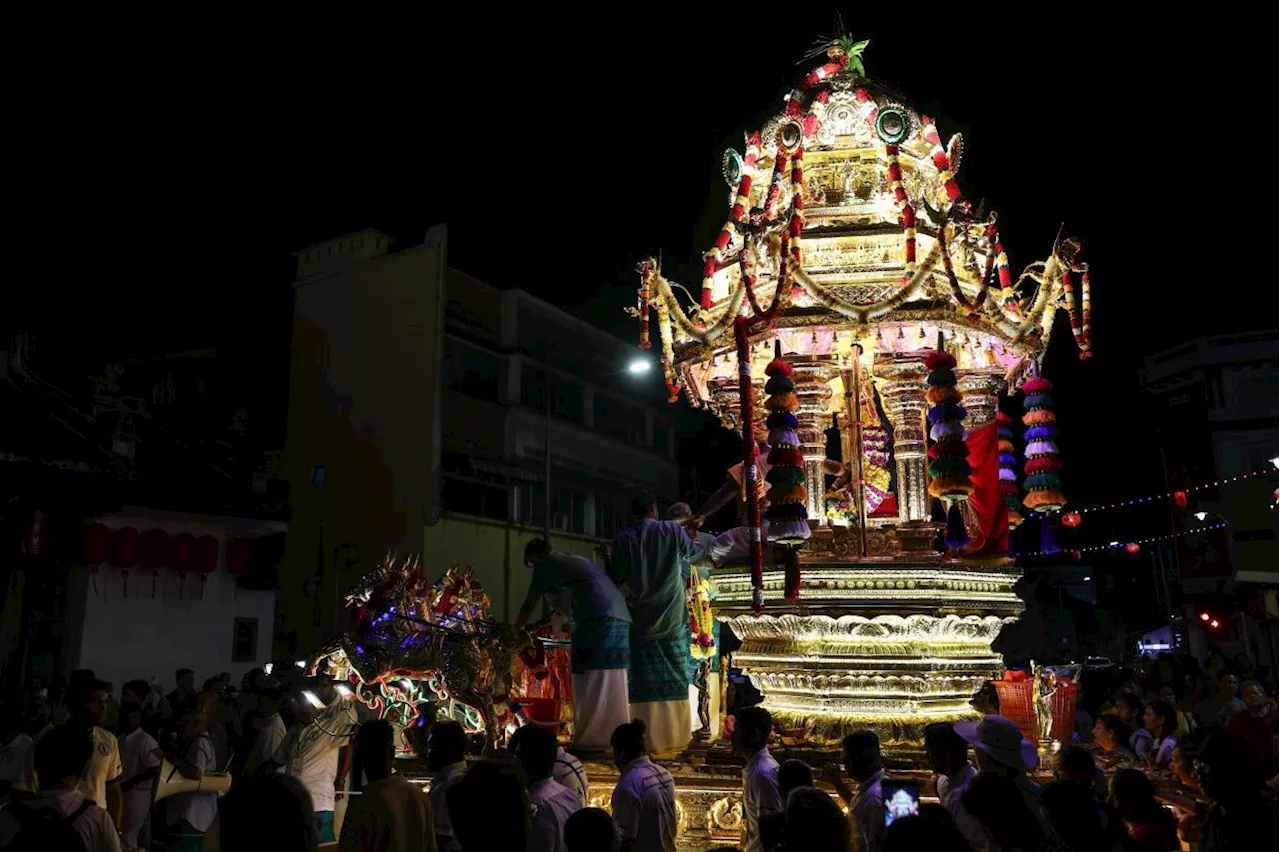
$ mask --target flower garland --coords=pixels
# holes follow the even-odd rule
[[[944,222],[938,232],[939,240],[942,245],[941,254],[944,268],[952,293],[960,308],[960,312],[967,317],[977,317],[986,300],[993,278],[995,259],[994,253],[988,253],[981,287],[971,304],[965,297],[954,270],[949,248],[947,244],[949,222]],[[984,236],[990,242],[995,234],[995,224],[990,222]]]
[[[650,285],[651,273],[651,260],[646,259],[640,266],[641,278],[641,285],[638,296],[637,315],[639,323],[639,349],[648,351],[652,345],[650,339],[650,311],[651,289]]]
[[[710,659],[715,656],[714,621],[711,610],[710,597],[711,587],[709,582],[696,567],[690,569],[690,579],[688,593],[688,606],[691,639],[690,656],[696,660]]]
[[[1023,504],[1032,511],[1044,513],[1057,511],[1067,504],[1067,500],[1062,491],[1060,472],[1062,465],[1055,440],[1059,434],[1053,409],[1052,383],[1040,376],[1033,376],[1022,386],[1025,393],[1023,422],[1028,428],[1025,434],[1026,443],[1025,488],[1027,492]]]
[[[804,150],[802,145],[796,151],[792,158],[791,180],[792,184],[792,213],[788,225],[790,254],[793,268],[801,268],[801,235],[804,223],[804,212],[803,195],[804,179],[803,164]],[[779,280],[778,291],[782,290],[783,282]],[[775,292],[775,303],[778,296]],[[790,296],[797,295],[793,291]],[[800,290],[796,285],[795,290]]]
[[[891,474],[888,468],[889,460],[889,441],[887,431],[877,426],[864,426],[862,430],[863,442],[863,483],[865,494],[866,510],[868,514],[874,513],[888,496],[891,479]]]
[[[1091,340],[1090,280],[1087,267],[1080,267],[1081,271],[1080,302],[1077,306],[1074,296],[1074,286],[1071,276],[1073,269],[1069,266],[1064,265],[1061,280],[1070,323],[1073,335],[1080,352],[1080,357],[1083,361],[1092,357]]]
[[[756,131],[748,138],[743,168],[729,219],[719,233],[713,247],[704,257],[701,303],[702,310],[709,310],[711,306],[712,280],[719,267],[724,251],[730,242],[732,231],[745,220],[748,211],[755,164],[759,154],[760,144],[760,134]]]
[[[994,254],[1000,292],[1000,304],[1007,313],[1019,316],[1021,308],[1017,295],[1014,290],[1008,258],[998,231],[995,231],[989,250]]]
[[[924,138],[933,145],[931,156],[933,162],[939,173],[939,179],[943,184],[949,202],[953,203],[961,196],[961,191],[954,177],[949,158],[941,143],[935,124],[930,117],[921,115],[921,120]]]
[[[929,387],[925,397],[932,406],[927,414],[929,437],[934,443],[929,449],[930,495],[950,503],[945,539],[948,546],[954,549],[962,548],[969,541],[960,507],[972,492],[971,469],[963,424],[967,412],[963,405],[963,393],[958,390],[955,372],[956,359],[940,348],[931,352],[925,362],[930,372],[926,380]]]
[[[756,442],[750,424],[754,422],[748,325],[749,319],[739,314],[734,320],[735,348],[738,362],[739,384],[739,422],[741,426],[743,446],[743,472],[748,518],[749,558],[752,586],[753,609],[757,614],[764,611],[763,571],[759,497]]]
[[[662,351],[662,364],[668,392],[668,403],[677,402],[681,388],[674,370],[674,364],[675,360],[669,309],[666,300],[659,299],[656,306],[658,317]]]
[[[905,243],[904,251],[905,257],[905,265],[901,286],[906,287],[914,277],[916,269],[917,252],[916,215],[906,192],[901,164],[899,158],[899,147],[895,144],[886,144],[886,151],[890,183],[900,213]]]
[[[999,467],[999,476],[1002,490],[1008,511],[1009,526],[1010,530],[1016,529],[1023,521],[1019,496],[1019,488],[1016,467],[1016,448],[1013,442],[1014,436],[1013,420],[1001,410],[996,416],[998,439]]]

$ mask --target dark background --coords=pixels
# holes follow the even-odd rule
[[[814,62],[797,63],[814,37],[834,33],[832,6],[685,8],[641,14],[613,4],[571,14],[547,8],[512,14],[486,6],[441,8],[424,18],[354,13],[304,19],[148,20],[19,29],[30,64],[13,82],[8,138],[11,223],[4,328],[34,330],[65,359],[100,360],[206,346],[237,351],[266,410],[264,444],[283,441],[294,249],[370,225],[410,245],[433,223],[449,223],[451,264],[499,287],[521,287],[630,339],[635,330],[621,310],[634,299],[636,258],[661,250],[668,276],[694,286],[699,258],[724,220],[728,192],[718,172],[722,151],[782,104],[782,96]],[[1014,270],[1047,255],[1060,226],[1081,238],[1092,269],[1095,360],[1079,362],[1063,316],[1045,370],[1058,385],[1068,496],[1087,503],[1163,489],[1150,423],[1145,423],[1136,373],[1141,356],[1202,334],[1275,326],[1276,300],[1271,244],[1275,157],[1271,31],[1229,11],[1175,16],[1167,7],[1082,12],[1040,8],[1021,16],[954,5],[864,14],[844,6],[848,30],[870,40],[865,67],[937,119],[943,138],[962,131],[968,144],[958,179],[966,194],[996,210]],[[711,456],[733,452],[722,439]]]

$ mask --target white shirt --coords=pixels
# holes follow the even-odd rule
[[[122,767],[118,743],[115,735],[100,727],[94,726],[93,731],[94,748],[87,772],[79,788],[101,808],[106,809],[105,787],[107,783],[119,779],[122,773]]]
[[[1167,767],[1171,761],[1172,757],[1172,753],[1177,744],[1177,740],[1176,736],[1171,735],[1160,740],[1154,744],[1152,749],[1153,761],[1157,767]]]
[[[654,763],[646,756],[640,756],[624,766],[612,796],[613,815],[625,839],[633,841],[635,852],[675,852],[676,822],[674,783],[670,773],[664,768]]]
[[[558,748],[552,776],[554,780],[577,794],[583,806],[587,804],[588,788],[587,776],[580,760],[575,756],[565,751],[563,747]]]
[[[166,824],[171,826],[184,819],[197,831],[206,832],[213,821],[217,811],[217,794],[210,792],[189,792],[173,795],[166,800]],[[214,771],[216,764],[216,757],[213,742],[207,734],[202,734],[188,744],[185,755],[186,760],[201,771]]]
[[[0,781],[15,785],[18,789],[30,792],[34,791],[34,774],[31,768],[31,756],[34,745],[34,739],[26,733],[19,733],[8,743],[0,754]]]
[[[339,696],[305,728],[296,728],[288,734],[283,749],[283,756],[287,755],[287,772],[299,780],[310,795],[315,813],[332,812],[335,808],[335,787],[340,749],[348,743],[353,728],[359,724],[353,701]]]
[[[743,563],[748,559],[750,548],[749,527],[744,526],[731,529],[713,538],[703,554],[717,567],[729,564]],[[769,525],[768,521],[761,520],[761,541],[767,541]],[[772,548],[764,547],[766,561],[770,558]]]
[[[857,784],[857,791],[851,803],[850,809],[854,824],[855,851],[860,852],[878,852],[881,837],[884,830],[884,810],[881,784],[885,771],[879,770],[867,781]]]
[[[288,760],[281,752],[288,731],[279,713],[273,713],[263,724],[246,760],[244,771],[246,776],[252,776],[267,759],[284,766]]]
[[[987,844],[987,836],[979,823],[963,806],[961,799],[968,786],[978,774],[978,770],[967,761],[960,770],[950,776],[939,776],[937,780],[937,789],[940,802],[952,817],[957,827],[973,849],[978,850],[984,849]]]
[[[118,737],[119,752],[122,766],[121,783],[126,782],[141,775],[151,768],[159,766],[161,762],[155,752],[159,747],[154,738],[140,729]],[[152,802],[152,795],[156,785],[155,778],[134,785],[130,790],[122,790],[122,824],[120,828],[127,846],[131,848],[137,846],[137,834],[147,818]]]
[[[121,847],[114,823],[106,810],[91,804],[71,825],[80,837],[87,852],[121,852]],[[53,809],[65,817],[74,814],[86,800],[83,790],[59,788],[40,792],[31,802],[32,807]],[[0,838],[7,844],[4,829],[0,829]]]
[[[743,814],[745,834],[745,852],[763,852],[763,845],[759,825],[761,818],[783,813],[783,804],[777,777],[779,765],[765,747],[748,759],[742,772],[744,795],[744,805]]]
[[[451,838],[449,843],[438,852],[460,852],[461,847],[454,835],[445,792],[464,778],[468,764],[463,760],[444,766],[433,775],[429,791],[434,816],[435,832],[438,836]]]
[[[530,813],[530,830],[526,845],[526,852],[564,852],[565,848],[563,835],[565,823],[571,815],[583,807],[578,794],[551,778],[546,778],[532,784],[528,790]]]

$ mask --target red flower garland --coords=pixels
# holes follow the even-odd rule
[[[954,271],[947,241],[947,224],[945,221],[939,229],[939,238],[944,269],[954,297],[957,301],[963,314],[970,317],[976,316],[985,302],[993,279],[995,256],[993,252],[988,252],[982,285],[972,304],[967,300],[962,291]],[[984,235],[990,245],[994,238],[996,231],[994,223],[990,223]]]
[[[886,151],[890,183],[899,209],[904,236],[905,269],[901,282],[902,286],[907,286],[914,276],[917,262],[916,214],[907,195],[903,181],[903,174],[899,158],[899,147],[894,144],[886,144]]]
[[[735,344],[739,373],[739,421],[741,425],[743,448],[743,475],[747,506],[749,541],[749,560],[751,576],[753,610],[758,613],[764,611],[764,599],[759,497],[757,485],[756,444],[752,430],[753,413],[750,354],[748,332],[748,319],[740,315],[734,319]]]

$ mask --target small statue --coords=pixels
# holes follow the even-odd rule
[[[1045,668],[1035,669],[1035,695],[1040,737],[1042,741],[1051,740],[1053,736],[1054,723],[1052,699],[1057,690],[1054,674]]]
[[[709,710],[710,706],[710,694],[708,685],[711,661],[703,660],[697,668],[694,679],[694,685],[698,691],[698,698],[697,709],[700,726],[696,733],[699,739],[707,739],[711,733],[711,722]]]

